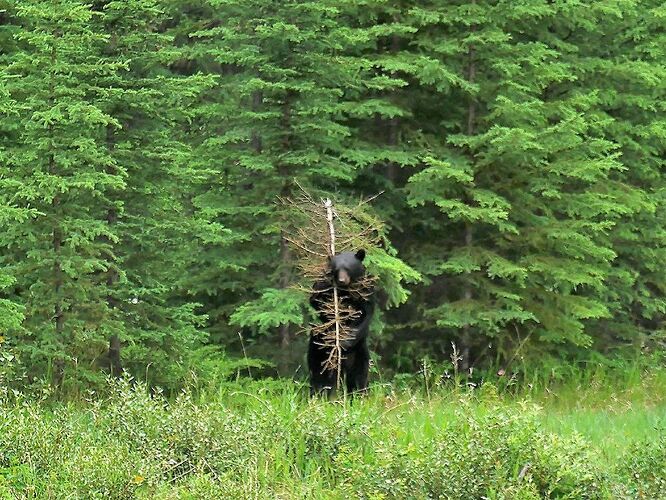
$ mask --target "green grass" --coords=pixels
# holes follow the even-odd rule
[[[144,387],[124,381],[111,384],[105,394],[91,395],[90,400],[66,403],[38,402],[16,396],[0,398],[0,498],[295,498],[479,498],[500,499],[565,498],[666,498],[665,374],[658,372],[627,382],[606,380],[599,386],[592,379],[560,385],[498,389],[489,385],[473,391],[434,383],[426,391],[413,386],[400,390],[388,385],[376,385],[368,397],[350,402],[309,401],[303,386],[289,381],[241,381],[222,384],[214,390],[189,391],[172,400],[148,395]]]
[[[542,383],[533,384],[532,388],[524,387],[521,396],[528,398],[541,406],[539,421],[544,430],[566,436],[580,434],[591,444],[607,464],[613,464],[635,443],[650,439],[666,431],[666,371],[659,369],[646,370],[623,370],[619,374],[603,370],[581,372],[566,382],[547,385]]]
[[[636,443],[654,438],[660,433],[666,432],[666,407],[648,408],[632,409],[616,413],[612,413],[598,409],[583,409],[573,412],[564,412],[556,411],[543,413],[540,418],[542,425],[545,430],[565,436],[580,434],[586,439],[606,462],[611,465],[617,462],[622,453]]]

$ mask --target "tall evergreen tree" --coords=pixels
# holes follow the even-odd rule
[[[56,2],[21,2],[14,5],[16,50],[2,62],[7,91],[16,102],[16,114],[11,117],[11,140],[3,153],[11,175],[2,186],[2,197],[16,207],[37,210],[38,215],[22,224],[6,224],[1,233],[2,262],[17,279],[16,287],[19,299],[26,309],[26,333],[20,347],[30,357],[33,375],[43,374],[48,366],[55,385],[61,385],[80,363],[85,366],[95,359],[104,340],[99,333],[109,318],[103,274],[107,268],[106,248],[117,236],[105,222],[103,200],[109,191],[124,188],[123,173],[107,171],[114,162],[106,150],[104,140],[106,127],[120,125],[98,107],[99,92],[93,82],[96,77],[116,70],[116,65],[102,56],[105,36],[90,29],[91,10],[80,2],[65,0]]]
[[[96,28],[109,36],[104,52],[108,59],[118,64],[118,71],[106,74],[99,82],[104,91],[103,110],[118,120],[122,127],[106,127],[105,146],[115,163],[110,168],[125,174],[125,188],[110,193],[106,201],[106,222],[116,230],[119,239],[107,256],[110,263],[105,277],[109,290],[107,303],[118,319],[117,328],[108,332],[109,344],[107,358],[111,372],[118,373],[122,367],[149,377],[150,381],[168,387],[179,383],[191,368],[191,355],[206,337],[198,326],[203,319],[196,311],[196,305],[180,295],[179,284],[187,270],[199,257],[193,234],[200,231],[193,222],[189,193],[194,189],[189,165],[191,150],[183,140],[192,114],[190,110],[202,91],[210,87],[213,78],[200,75],[183,76],[172,73],[167,68],[181,57],[168,30],[170,12],[157,0],[108,1],[97,5]]]
[[[425,168],[409,180],[410,201],[415,207],[433,204],[438,210],[429,217],[445,216],[444,223],[429,222],[437,237],[432,246],[420,246],[421,269],[434,279],[432,286],[444,293],[426,293],[424,315],[444,329],[459,329],[452,337],[459,343],[465,367],[485,356],[498,359],[511,357],[516,342],[531,334],[533,343],[554,346],[565,342],[583,348],[592,342],[584,327],[587,319],[606,317],[610,314],[603,298],[606,288],[605,280],[615,255],[604,233],[627,208],[620,200],[608,196],[606,186],[609,175],[620,168],[614,144],[604,138],[602,124],[594,112],[597,101],[592,89],[569,89],[579,70],[562,50],[563,43],[546,28],[562,15],[581,20],[585,7],[562,9],[533,0],[513,4],[478,1],[422,11],[420,34],[415,43],[466,78],[439,114],[441,140],[424,160]],[[587,35],[596,36],[594,23]]]
[[[14,332],[19,329],[23,318],[23,308],[13,300],[8,299],[5,291],[15,284],[15,278],[5,273],[4,270],[0,270],[0,337],[2,337],[2,343],[8,340],[7,337],[10,332]],[[6,207],[0,206],[0,221],[4,224],[8,224],[11,217],[11,223],[16,225],[17,221]]]
[[[189,149],[178,140],[179,130],[186,122],[189,102],[211,79],[173,77],[164,67],[177,55],[168,49],[172,38],[157,31],[166,18],[154,1],[98,3],[96,11],[79,1],[20,3],[13,9],[16,49],[6,57],[5,86],[17,105],[7,128],[11,136],[5,152],[9,173],[2,186],[4,199],[19,208],[34,210],[38,215],[25,224],[8,224],[2,238],[4,263],[19,280],[16,286],[18,300],[26,307],[25,335],[20,346],[32,359],[32,375],[39,376],[50,370],[55,383],[60,385],[66,372],[75,377],[92,377],[97,365],[106,366],[117,375],[124,366],[145,376],[146,366],[152,366],[151,381],[166,385],[183,376],[188,367],[185,358],[203,338],[197,330],[193,304],[174,296],[177,283],[193,253],[184,210],[188,183],[183,158]],[[173,369],[174,362],[183,373]]]
[[[655,346],[663,338],[666,315],[664,137],[666,57],[663,30],[664,8],[658,0],[572,2],[363,0],[290,1],[247,0],[100,0],[89,5],[79,0],[0,0],[0,336],[28,362],[30,378],[47,378],[56,383],[100,381],[99,369],[146,374],[151,382],[176,387],[204,342],[234,350],[239,330],[248,339],[250,353],[282,361],[282,373],[289,373],[293,334],[307,319],[304,295],[290,287],[297,278],[284,231],[294,222],[274,201],[293,192],[296,180],[311,192],[345,203],[383,191],[373,208],[386,223],[383,248],[368,251],[371,271],[379,275],[389,306],[404,305],[378,319],[373,337],[388,362],[406,368],[423,354],[448,357],[453,341],[462,355],[462,367],[503,363],[521,353],[562,359],[593,356],[626,346]]]
[[[0,335],[3,343],[7,341],[8,332],[18,330],[23,317],[21,308],[16,302],[9,299],[6,290],[15,283],[15,278],[6,273],[6,263],[0,270]],[[11,137],[11,127],[6,126],[15,110],[13,102],[6,88],[7,83],[5,75],[0,75],[0,187],[8,181],[10,173],[6,168],[5,155],[6,148]],[[0,197],[0,226],[4,227],[24,223],[29,212],[10,206],[6,197]],[[0,36],[0,40],[4,41],[4,36]],[[4,29],[0,34],[5,35]]]
[[[570,32],[575,43],[580,47],[579,55],[589,69],[580,77],[580,83],[595,88],[599,98],[598,114],[605,120],[605,134],[618,144],[623,169],[614,173],[610,181],[615,196],[631,206],[616,223],[609,236],[617,256],[612,270],[606,299],[613,315],[596,327],[597,349],[603,351],[628,343],[641,347],[654,338],[663,340],[666,311],[666,187],[664,173],[666,151],[664,105],[666,94],[666,36],[663,31],[665,12],[662,2],[646,1],[623,3],[613,9],[597,9],[595,22],[603,29],[597,43],[586,43],[578,38],[573,26],[559,26],[560,31]]]
[[[199,294],[213,294],[226,298],[218,320],[254,328],[259,332],[278,330],[283,351],[288,350],[295,326],[303,323],[303,296],[288,287],[294,280],[290,253],[283,232],[287,222],[275,207],[276,196],[288,196],[292,189],[294,177],[311,188],[333,191],[342,186],[351,190],[359,163],[358,152],[349,141],[350,129],[342,118],[353,113],[353,102],[346,98],[358,90],[360,65],[344,55],[349,34],[340,23],[340,10],[334,6],[315,2],[271,2],[257,0],[252,2],[209,2],[215,17],[208,28],[191,34],[199,40],[194,50],[201,61],[215,64],[221,77],[219,93],[209,103],[206,116],[206,138],[199,146],[199,157],[211,174],[206,180],[207,189],[195,200],[205,218],[215,217],[233,236],[235,243],[226,248],[221,260],[219,248],[213,248],[208,269],[218,269],[219,274],[193,275],[196,281],[192,288]],[[239,308],[248,295],[257,295],[257,299]]]

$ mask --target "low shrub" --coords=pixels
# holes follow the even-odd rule
[[[308,401],[295,385],[253,382],[198,399],[187,391],[171,401],[127,380],[112,382],[104,397],[77,404],[33,402],[6,395],[0,398],[0,498],[87,498],[91,499],[166,498],[302,498],[432,499],[655,498],[665,497],[666,444],[664,438],[630,448],[615,468],[609,467],[584,437],[546,432],[540,424],[544,411],[532,403],[503,401],[490,386],[472,392],[458,391],[427,400],[418,397],[375,394],[352,403]]]
[[[626,498],[651,499],[666,498],[666,429],[658,428],[656,439],[649,439],[633,444],[619,462],[618,475],[627,480],[620,483],[618,496],[622,496]]]

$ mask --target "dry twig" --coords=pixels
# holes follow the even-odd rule
[[[293,197],[278,197],[279,202],[290,212],[289,220],[292,227],[285,231],[286,239],[293,248],[299,273],[308,285],[301,283],[294,286],[312,293],[311,281],[321,281],[326,278],[329,270],[329,259],[339,251],[348,251],[379,245],[381,222],[368,214],[365,207],[375,197],[360,201],[357,206],[347,207],[340,205],[333,206],[333,202],[329,199],[316,200],[301,185],[296,182],[298,190]],[[361,313],[348,305],[340,296],[336,284],[331,280],[330,289],[318,290],[322,292],[332,292],[332,300],[328,303],[323,304],[323,310],[318,311],[320,316],[328,319],[317,324],[310,325],[310,333],[316,340],[317,344],[330,349],[330,355],[323,365],[321,370],[335,370],[339,389],[342,370],[343,352],[342,345],[353,336],[352,325]],[[354,298],[367,298],[371,295],[374,284],[374,278],[366,275],[363,279],[351,284],[346,292]]]

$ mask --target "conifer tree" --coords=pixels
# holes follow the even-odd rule
[[[23,308],[14,301],[6,297],[6,290],[13,286],[16,280],[11,276],[5,273],[4,270],[0,270],[0,335],[4,344],[10,332],[14,332],[19,329],[23,316]],[[0,207],[0,220],[4,226],[9,224],[8,219],[13,216],[6,207]],[[15,224],[18,222],[14,219],[11,224]]]
[[[368,262],[389,306],[405,305],[377,318],[372,337],[393,366],[429,355],[448,357],[453,341],[462,356],[462,368],[501,363],[529,353],[540,362],[605,355],[625,346],[654,347],[663,338],[666,315],[666,190],[664,185],[666,68],[663,7],[658,0],[573,2],[364,0],[360,1],[176,0],[0,0],[0,337],[28,363],[30,380],[42,378],[58,385],[100,381],[100,367],[118,376],[125,368],[163,386],[176,387],[191,367],[202,343],[232,350],[241,329],[251,353],[275,360],[275,343],[283,346],[282,373],[288,373],[293,334],[307,322],[305,294],[293,288],[295,258],[284,233],[296,222],[275,200],[290,195],[296,180],[314,195],[347,205],[382,192],[372,203],[372,215],[386,222]]]
[[[3,343],[8,341],[7,337],[10,332],[14,332],[18,329],[23,318],[23,309],[14,301],[9,299],[7,291],[15,282],[15,278],[6,273],[6,262],[0,269],[0,335]],[[6,88],[6,76],[0,73],[0,190],[5,183],[10,182],[10,173],[4,165],[6,165],[5,154],[7,144],[11,139],[11,126],[7,126],[11,116],[15,111],[13,102]],[[0,228],[23,223],[31,213],[11,206],[5,196],[0,196]],[[0,31],[3,36],[4,31]]]
[[[119,65],[118,71],[105,75],[100,84],[105,93],[104,111],[118,119],[122,126],[118,128],[106,127],[106,149],[125,176],[125,189],[111,193],[106,201],[106,220],[117,232],[119,241],[108,254],[109,264],[105,280],[110,289],[107,302],[120,321],[116,330],[109,332],[108,364],[112,374],[124,367],[132,373],[139,373],[166,388],[178,384],[191,368],[191,357],[206,337],[198,327],[202,320],[195,311],[196,305],[180,294],[180,283],[187,269],[199,255],[193,235],[199,232],[192,222],[189,197],[194,185],[190,177],[190,149],[184,140],[192,108],[202,91],[210,87],[213,78],[195,74],[189,76],[175,75],[166,69],[181,57],[165,27],[170,20],[170,12],[156,0],[109,1],[98,5],[97,29],[109,36],[104,50],[107,57]]]
[[[151,366],[150,379],[167,386],[188,370],[186,359],[203,339],[193,304],[174,296],[178,281],[193,252],[187,217],[182,217],[189,184],[184,159],[190,150],[178,139],[193,97],[210,83],[210,78],[171,76],[164,67],[178,55],[170,49],[171,37],[158,31],[167,18],[154,0],[136,2],[97,2],[94,10],[80,2],[30,2],[13,5],[11,26],[13,50],[8,52],[4,83],[16,106],[7,123],[9,139],[5,154],[8,170],[2,196],[19,208],[32,209],[36,216],[26,224],[9,224],[3,243],[11,251],[4,257],[10,269],[21,277],[16,287],[19,302],[26,306],[26,335],[20,347],[35,359],[32,376],[40,376],[50,369],[57,384],[61,381],[65,367],[80,377],[91,377],[97,366],[106,366],[117,376],[124,367],[145,376],[147,366]],[[53,333],[45,327],[52,322]]]
[[[653,337],[663,337],[666,314],[666,192],[663,172],[666,143],[664,139],[664,101],[666,97],[666,51],[663,46],[666,40],[663,30],[665,12],[661,2],[647,0],[621,4],[613,9],[597,10],[595,20],[602,29],[597,43],[586,43],[575,36],[574,41],[580,46],[579,57],[589,69],[580,77],[580,83],[595,88],[599,98],[598,114],[605,120],[605,134],[618,144],[622,169],[613,173],[608,190],[630,208],[618,219],[609,236],[617,256],[611,273],[606,301],[613,315],[597,325],[595,348],[605,352],[623,342],[638,346],[645,345]]]
[[[100,334],[109,319],[103,274],[107,268],[106,248],[117,236],[105,222],[103,200],[109,191],[124,188],[123,174],[108,171],[114,163],[104,145],[105,129],[120,124],[98,106],[99,91],[91,80],[108,72],[115,71],[117,66],[102,56],[105,36],[91,29],[92,11],[85,5],[77,1],[63,0],[55,2],[32,1],[15,3],[12,10],[17,26],[15,30],[16,50],[3,67],[7,92],[17,102],[11,128],[12,139],[4,153],[10,175],[9,182],[3,183],[1,196],[15,207],[35,210],[38,214],[24,223],[6,225],[0,237],[3,264],[17,279],[18,298],[26,310],[25,337],[19,347],[29,355],[34,376],[51,371],[53,383],[60,386],[66,376],[73,375],[78,365],[86,366],[95,359],[104,341]]]
[[[350,127],[342,121],[344,116],[353,114],[353,103],[344,98],[357,91],[359,65],[345,57],[346,35],[337,7],[314,2],[271,2],[258,0],[250,2],[210,2],[216,17],[210,27],[191,34],[199,40],[196,50],[201,60],[215,65],[221,77],[216,100],[209,103],[206,127],[208,135],[198,148],[199,156],[207,162],[202,171],[215,165],[205,182],[208,187],[195,201],[204,215],[216,217],[236,241],[223,251],[226,258],[211,262],[207,269],[219,268],[219,274],[207,274],[193,286],[197,293],[215,294],[227,298],[219,320],[230,318],[233,324],[255,328],[259,333],[278,330],[283,351],[288,348],[295,326],[303,323],[303,296],[291,289],[293,260],[282,229],[287,223],[275,206],[276,196],[289,196],[294,178],[314,189],[333,190],[340,186],[349,186],[361,161],[349,141]],[[258,297],[237,309],[248,294]],[[220,249],[213,248],[219,257]]]
[[[590,346],[591,338],[585,331],[585,320],[609,316],[603,299],[610,262],[616,256],[603,233],[627,207],[603,193],[609,174],[620,167],[613,143],[605,139],[595,110],[596,98],[584,89],[569,92],[566,83],[577,78],[576,67],[558,50],[564,44],[545,28],[559,16],[581,16],[577,8],[564,12],[541,2],[499,3],[479,1],[459,3],[419,14],[423,25],[417,43],[465,78],[439,116],[442,140],[424,160],[425,168],[410,179],[409,188],[411,204],[435,206],[445,218],[446,224],[429,223],[446,249],[442,260],[442,244],[438,241],[422,254],[421,269],[437,280],[431,285],[444,290],[444,297],[430,292],[424,314],[442,328],[457,329],[465,367],[484,356],[509,358],[514,343],[534,333],[533,342]]]

